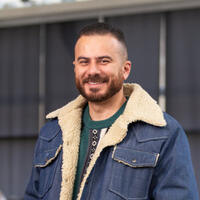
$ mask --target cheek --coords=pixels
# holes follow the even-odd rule
[[[84,75],[84,71],[79,69],[75,68],[74,72],[75,74],[75,78],[78,78],[79,79],[83,77]]]
[[[121,79],[126,80],[126,76],[127,78],[126,73],[122,68],[121,70],[120,70],[118,75]]]
[[[74,74],[76,82],[79,78],[78,73],[74,70]]]
[[[121,76],[122,76],[123,80],[126,80],[127,79],[127,75],[123,73]]]

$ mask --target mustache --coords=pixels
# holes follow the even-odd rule
[[[83,83],[94,82],[98,82],[102,83],[110,81],[108,80],[110,79],[106,76],[101,76],[98,74],[94,74],[96,75],[90,75],[84,79],[83,78]]]

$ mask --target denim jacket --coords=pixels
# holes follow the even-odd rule
[[[188,142],[185,133],[177,121],[167,114],[162,112],[160,108],[154,100],[137,84],[124,84],[124,95],[129,97],[124,113],[118,118],[110,128],[108,132],[100,142],[90,163],[80,186],[80,190],[77,199],[86,200],[198,200],[198,193],[191,160]],[[86,101],[81,95],[79,97],[62,108],[55,111],[47,116],[50,120],[41,130],[36,146],[31,177],[25,193],[25,200],[33,200],[37,199],[48,200],[71,200],[72,196],[78,155],[81,125],[81,114]]]

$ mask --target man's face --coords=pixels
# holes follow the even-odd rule
[[[75,75],[76,85],[81,94],[90,102],[100,102],[104,101],[108,99],[117,93],[122,89],[123,82],[127,78],[130,71],[130,66],[130,62],[126,60],[126,55],[125,50],[122,44],[110,34],[100,35],[82,36],[77,42],[75,48],[75,62],[74,60],[75,69],[74,67]],[[129,67],[129,69],[127,72],[127,67]]]

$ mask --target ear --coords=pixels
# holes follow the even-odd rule
[[[127,60],[126,60],[123,67],[123,73],[124,79],[125,81],[128,77],[130,73],[131,69],[131,61]]]
[[[73,62],[74,70],[75,73],[75,59]]]

